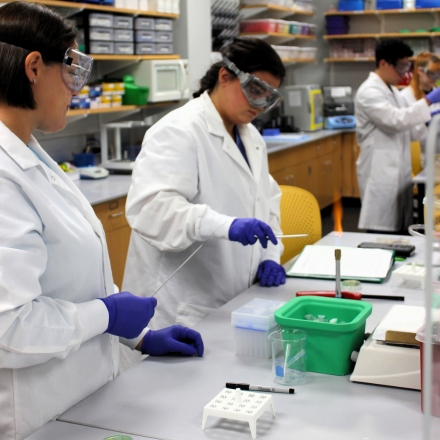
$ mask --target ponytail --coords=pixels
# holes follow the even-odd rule
[[[200,81],[200,88],[197,92],[193,93],[193,98],[197,98],[203,94],[207,90],[213,90],[217,82],[220,69],[224,66],[224,62],[218,62],[213,64]]]

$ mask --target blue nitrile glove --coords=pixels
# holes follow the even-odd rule
[[[147,354],[157,356],[163,355],[169,353],[180,353],[186,355],[193,355],[197,353],[199,357],[203,356],[204,348],[203,342],[200,333],[192,329],[178,325],[174,325],[169,327],[155,331],[149,330],[144,337],[142,342],[141,351],[143,354]]]
[[[278,242],[270,226],[263,222],[255,218],[237,218],[232,223],[229,230],[229,239],[232,241],[237,241],[244,245],[255,244],[258,239],[263,247],[263,248],[267,248],[268,238],[275,246]]]
[[[260,280],[260,285],[269,287],[274,286],[278,286],[281,284],[285,284],[286,278],[286,273],[284,267],[274,261],[270,260],[266,260],[261,262],[258,268],[257,275],[257,279]]]
[[[440,102],[440,87],[434,89],[426,95],[426,97],[431,104],[438,103]]]
[[[109,313],[109,324],[106,333],[130,339],[136,338],[148,324],[154,314],[154,310],[157,304],[156,298],[152,297],[139,297],[127,292],[122,292],[103,298],[98,298],[103,301],[107,308]]]

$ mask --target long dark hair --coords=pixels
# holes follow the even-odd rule
[[[10,106],[28,109],[35,109],[36,105],[30,84],[25,72],[24,65],[27,55],[32,51],[39,51],[45,63],[49,64],[55,60],[62,61],[64,53],[74,42],[76,34],[71,24],[59,14],[48,7],[28,2],[17,1],[9,3],[0,8],[0,101]]]
[[[286,74],[284,65],[276,51],[267,43],[261,39],[255,38],[237,39],[223,49],[221,53],[236,65],[240,70],[250,73],[257,71],[262,71],[269,72],[282,81]],[[200,81],[200,89],[192,95],[195,99],[208,90],[212,90],[217,85],[219,70],[226,65],[222,61],[213,64],[204,76]]]

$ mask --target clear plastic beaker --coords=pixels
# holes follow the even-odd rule
[[[268,337],[271,342],[272,348],[272,368],[274,381],[279,384],[284,385],[297,385],[306,383],[306,345],[307,333],[301,330],[291,329],[283,329],[271,333]]]

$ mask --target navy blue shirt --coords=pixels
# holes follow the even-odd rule
[[[237,127],[234,127],[235,138],[235,142],[249,167],[250,168],[249,160],[248,159],[245,148],[238,131]]]

